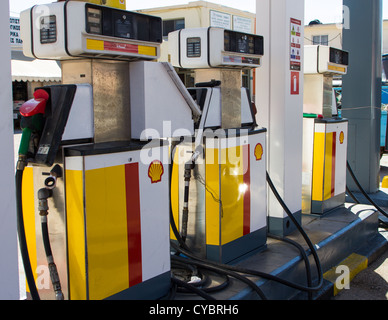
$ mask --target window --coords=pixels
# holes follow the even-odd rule
[[[313,36],[313,45],[324,45],[328,46],[329,43],[328,39],[328,35],[320,35],[316,36]]]
[[[174,31],[184,29],[185,27],[185,20],[183,19],[177,19],[173,20],[167,20],[163,21],[163,37],[166,38],[167,38],[169,33]]]

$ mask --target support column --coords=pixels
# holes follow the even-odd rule
[[[1,114],[0,119],[0,177],[0,201],[1,205],[0,214],[0,300],[19,299],[19,282],[18,259],[16,213],[15,178],[14,149],[13,137],[12,96],[11,60],[9,30],[9,1],[0,1],[0,43],[2,43],[0,50],[0,68],[1,72],[0,83],[0,110]]]
[[[380,151],[381,94],[382,60],[382,0],[343,0],[343,4],[347,7],[345,19],[349,22],[343,31],[343,49],[350,52],[350,57],[348,74],[343,77],[342,117],[349,119],[349,133],[348,160],[357,178],[367,193],[376,193],[379,189]],[[348,174],[347,182],[352,190],[359,191]]]
[[[256,105],[258,110],[257,119],[258,124],[268,129],[268,171],[274,184],[282,198],[298,220],[301,221],[302,187],[302,151],[303,129],[303,78],[304,20],[304,0],[257,0],[256,4],[257,16],[257,34],[263,35],[265,52],[262,61],[262,67],[256,71]],[[270,190],[268,196],[269,233],[284,236],[296,229]]]

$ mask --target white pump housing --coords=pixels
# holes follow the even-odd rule
[[[321,74],[342,75],[346,74],[349,63],[349,53],[345,51],[338,49],[326,46],[320,45],[308,45],[304,47],[305,64],[304,62],[304,74]]]
[[[220,28],[211,27],[209,28],[198,28],[178,30],[169,34],[169,53],[171,57],[172,66],[192,69],[213,68],[219,67],[224,68],[255,68],[260,67],[261,61],[264,51],[263,37],[256,35],[237,32]]]
[[[45,5],[37,5],[21,13],[21,35],[23,42],[23,48],[25,56],[42,59],[65,60],[73,57],[94,58],[109,58],[117,60],[132,60],[136,59],[149,60],[157,59],[160,55],[160,45],[162,41],[162,27],[161,18],[83,2],[72,1],[58,2]]]

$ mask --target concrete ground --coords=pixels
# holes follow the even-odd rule
[[[334,300],[388,300],[388,249],[384,254],[368,267],[368,268],[361,272],[351,281],[349,290],[343,290],[336,296],[331,299]],[[383,231],[386,233],[388,231]]]
[[[337,296],[332,298],[334,300],[388,300],[388,249],[383,254],[366,269],[362,271],[354,278],[350,284],[350,290],[342,290]],[[382,188],[378,195],[376,196],[378,203],[372,195],[372,197],[384,211],[388,212],[388,189]],[[380,182],[386,176],[388,176],[388,155],[384,155],[381,160]],[[384,235],[388,239],[388,230],[384,229],[380,229],[380,233]],[[380,216],[383,220],[384,217]]]

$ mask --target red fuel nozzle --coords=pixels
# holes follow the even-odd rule
[[[49,99],[49,95],[46,91],[42,89],[39,89],[34,92],[34,99],[32,99],[26,102],[21,106],[20,110],[20,114],[24,117],[29,117],[33,116],[37,114],[44,114],[45,112],[46,104]]]

